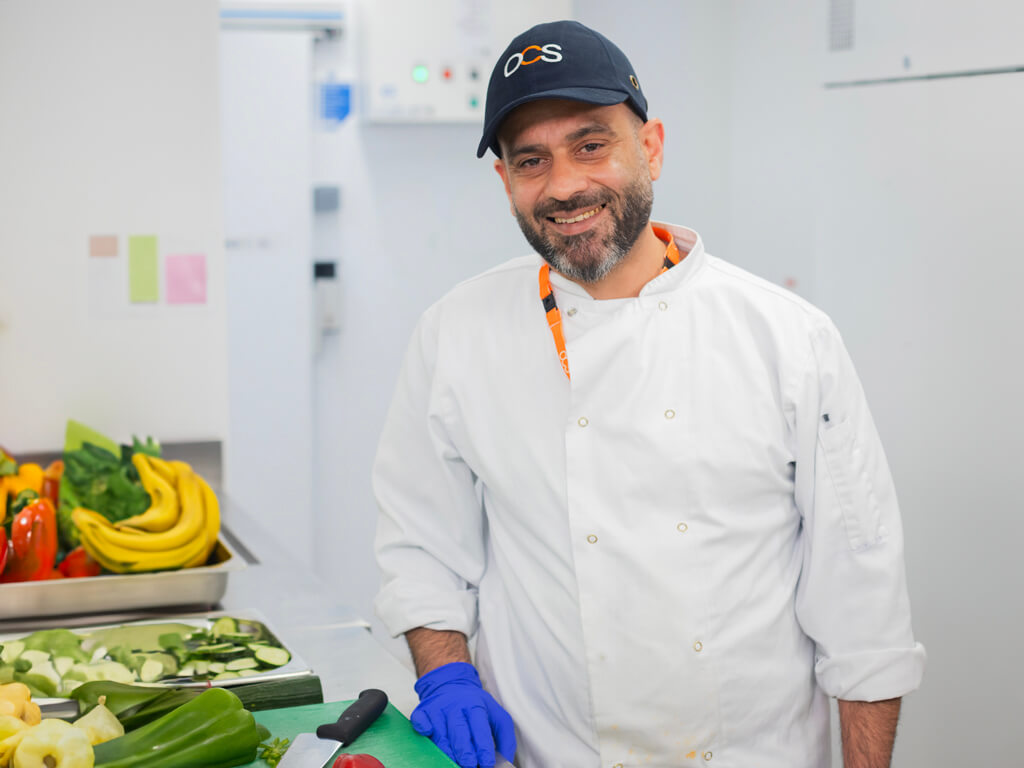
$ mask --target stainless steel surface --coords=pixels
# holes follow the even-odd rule
[[[104,613],[137,609],[162,608],[172,606],[215,606],[222,597],[227,587],[228,574],[246,568],[246,563],[222,537],[218,544],[215,565],[161,572],[58,579],[23,582],[0,585],[0,631],[9,620],[18,619]]]
[[[73,720],[78,718],[80,713],[80,705],[77,699],[57,698],[35,698],[34,701],[39,705],[42,718],[52,718],[68,720]]]
[[[330,760],[341,745],[337,740],[321,739],[313,733],[302,733],[297,735],[278,764],[278,768],[321,768]]]

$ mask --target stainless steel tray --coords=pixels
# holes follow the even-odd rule
[[[226,592],[228,573],[246,568],[245,560],[227,543],[225,536],[220,536],[214,555],[214,564],[173,571],[119,575],[111,574],[98,576],[0,584],[0,620],[115,612],[171,606],[214,606]]]
[[[257,621],[263,624],[266,628],[289,653],[291,657],[288,663],[280,667],[265,670],[249,676],[220,680],[191,680],[183,676],[150,683],[135,683],[156,687],[170,686],[181,687],[231,687],[248,683],[276,680],[314,674],[306,662],[282,639],[280,634],[259,611],[248,609],[233,611],[217,611],[201,613],[167,614],[156,618],[134,621],[107,622],[90,625],[78,625],[66,627],[79,635],[87,635],[95,631],[119,627],[153,624],[179,623],[192,626],[197,629],[209,629],[217,618],[224,616]],[[0,643],[20,639],[29,632],[23,631],[0,634]]]

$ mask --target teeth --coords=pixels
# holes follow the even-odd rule
[[[554,217],[553,219],[555,223],[562,224],[575,223],[590,218],[600,211],[601,207],[600,206],[571,218],[564,218]]]

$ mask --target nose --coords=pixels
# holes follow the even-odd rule
[[[556,155],[552,159],[547,179],[547,192],[549,197],[562,201],[569,200],[576,194],[585,190],[589,186],[586,176],[577,165],[569,159]]]

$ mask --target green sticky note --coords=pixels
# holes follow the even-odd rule
[[[64,450],[71,451],[80,449],[85,441],[110,451],[115,456],[120,457],[121,453],[120,447],[116,442],[93,429],[79,422],[69,419],[67,423]]]
[[[130,296],[130,301],[134,303],[157,303],[159,298],[158,257],[156,236],[132,236],[128,237]]]

